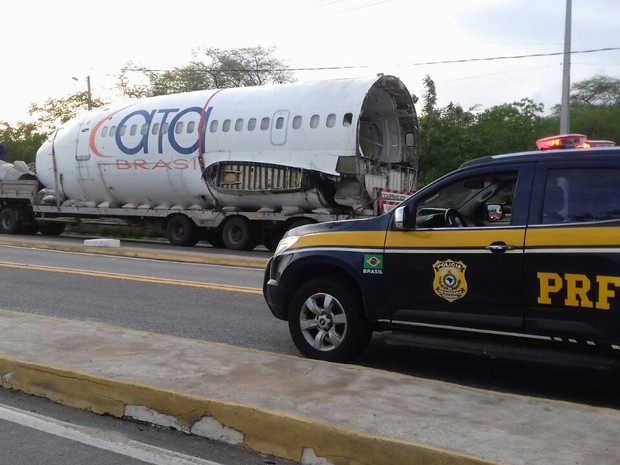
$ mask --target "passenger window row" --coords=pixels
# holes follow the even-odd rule
[[[124,136],[128,132],[130,136],[135,136],[138,132],[143,136],[148,133],[149,129],[148,124],[143,124],[139,127],[136,123],[131,125],[111,126],[103,126],[101,134],[102,137],[114,137],[118,129],[119,136]],[[258,122],[257,118],[249,118],[246,125],[243,118],[239,118],[234,121],[234,129],[237,133],[243,131],[244,127],[250,132],[254,131],[258,128],[262,131],[268,131],[272,122],[270,117],[263,117]],[[233,126],[232,119],[227,119],[223,120],[220,127],[220,121],[216,119],[210,122],[209,129],[210,133],[215,133],[220,129],[224,132],[229,132]],[[196,121],[191,121],[187,122],[179,121],[176,125],[174,129],[175,134],[193,134],[196,130]],[[150,128],[151,135],[163,134],[167,133],[169,129],[169,124],[154,123]],[[325,127],[332,128],[336,126],[336,114],[330,112],[325,119]],[[321,123],[321,117],[317,114],[313,114],[309,120],[309,127],[315,129],[319,127]],[[301,129],[303,122],[302,115],[297,115],[292,118],[291,129]],[[353,118],[352,113],[345,113],[342,119],[342,126],[347,127],[351,126]],[[274,124],[276,129],[279,130],[283,129],[286,119],[282,116],[276,116]]]

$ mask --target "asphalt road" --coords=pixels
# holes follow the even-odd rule
[[[0,248],[0,280],[3,289],[0,303],[1,307],[65,318],[96,321],[153,332],[239,345],[245,347],[291,354],[296,353],[289,337],[286,325],[278,323],[271,315],[262,296],[261,290],[263,270],[257,269],[182,263],[9,247]],[[24,268],[17,265],[29,265]]]
[[[225,343],[267,351],[298,355],[289,337],[286,323],[272,317],[260,292],[263,270],[179,263],[6,247],[0,248],[0,279],[3,283],[0,307],[67,318],[97,321],[149,331]],[[356,363],[367,366],[475,387],[620,409],[620,399],[617,394],[620,383],[614,374],[587,363],[580,367],[568,366],[561,360],[546,358],[524,360],[491,347],[469,354],[455,353],[453,345],[436,346],[417,339],[405,343],[389,332],[374,336],[369,348]],[[238,252],[242,256],[269,256],[266,252]],[[194,253],[222,252],[204,246]],[[56,238],[60,240],[81,243],[81,238]],[[6,263],[31,264],[25,268],[16,268]],[[150,244],[155,249],[172,247],[166,245]],[[58,267],[54,272],[49,267]]]

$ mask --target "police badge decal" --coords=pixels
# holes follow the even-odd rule
[[[433,265],[435,275],[433,285],[435,293],[440,297],[450,302],[453,302],[465,296],[468,290],[465,274],[467,267],[462,261],[456,262],[449,259],[444,261],[436,261]]]

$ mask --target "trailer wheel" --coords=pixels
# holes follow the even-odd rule
[[[229,218],[222,226],[222,240],[225,247],[232,250],[252,250],[259,243],[259,235],[248,219],[242,216],[237,215]]]
[[[17,220],[17,212],[12,208],[8,207],[3,209],[0,213],[0,233],[5,234],[13,234],[17,233],[18,228],[19,224]]]
[[[166,234],[169,241],[172,245],[187,247],[195,246],[200,239],[200,229],[196,226],[194,222],[184,215],[173,215],[168,221],[166,229]]]
[[[43,223],[38,226],[38,228],[41,234],[47,236],[53,236],[62,234],[64,232],[66,224],[64,223],[55,223],[49,222],[51,223]]]

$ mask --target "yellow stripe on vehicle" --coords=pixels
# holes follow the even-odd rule
[[[529,228],[527,232],[526,244],[528,248],[535,247],[564,247],[569,246],[573,247],[584,246],[600,247],[611,246],[620,246],[620,236],[618,233],[618,226],[614,227],[551,227]]]

